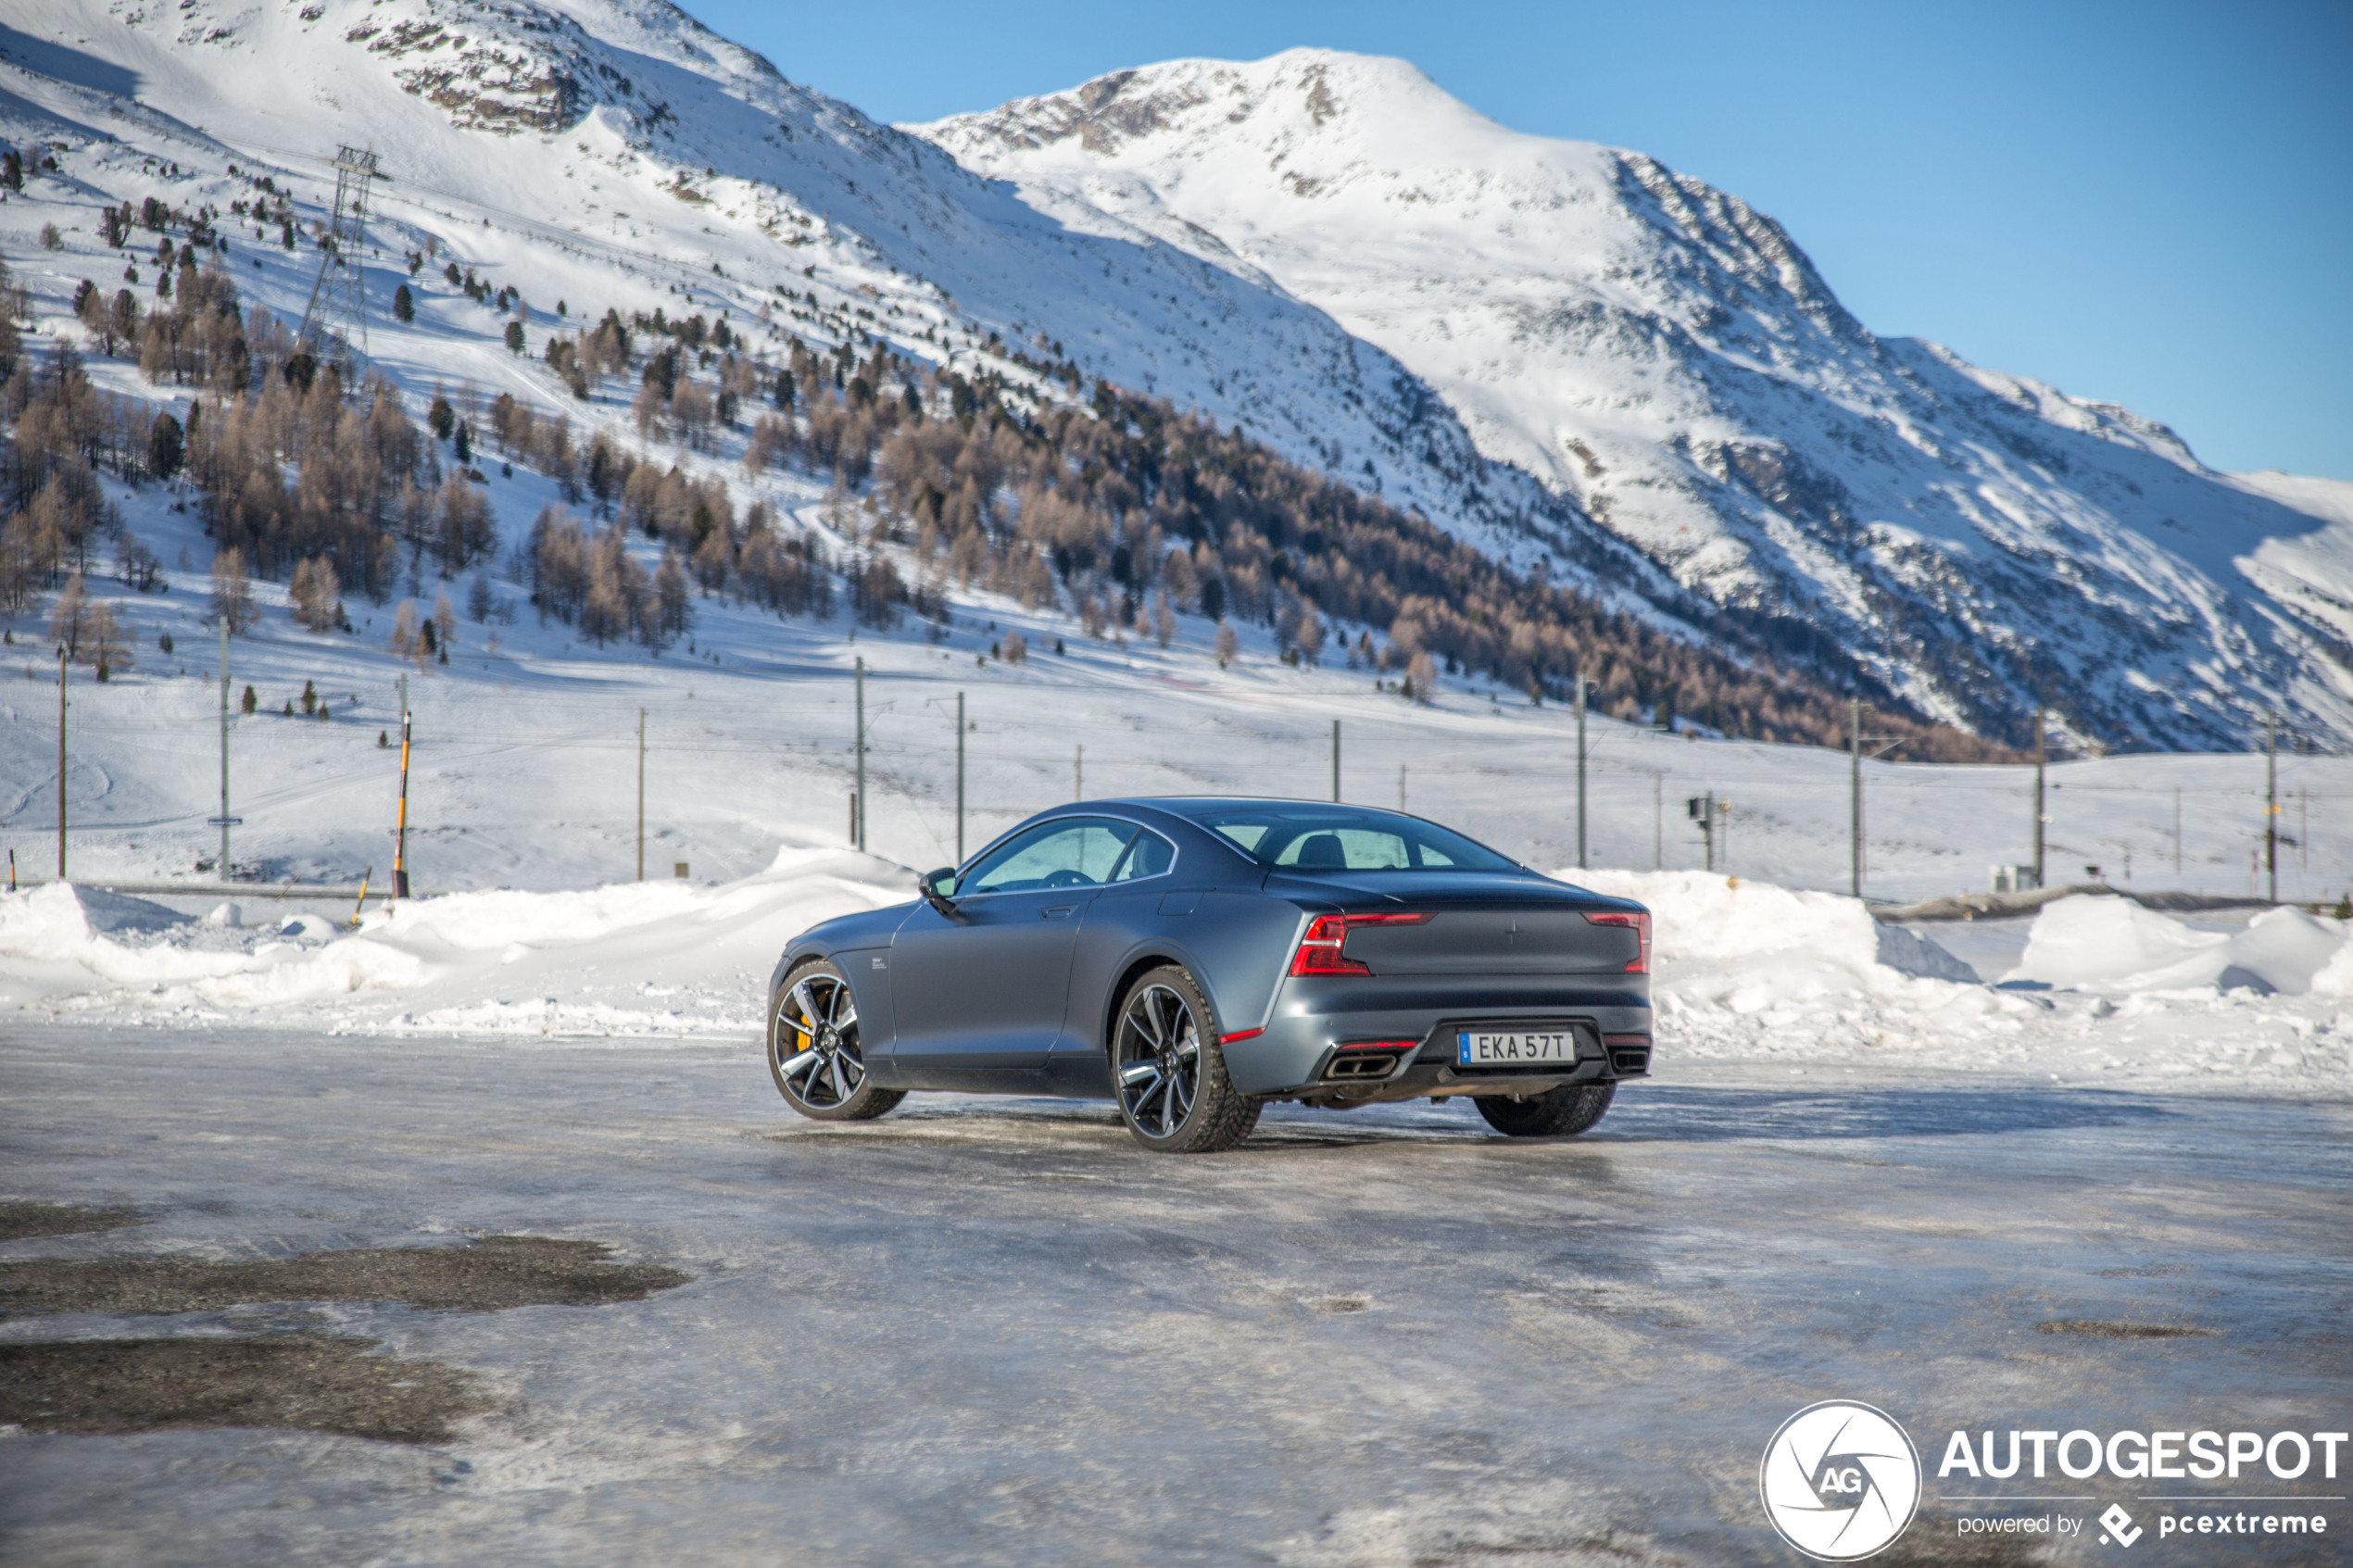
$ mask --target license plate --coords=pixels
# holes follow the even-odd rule
[[[1458,1066],[1494,1066],[1539,1063],[1573,1063],[1577,1059],[1576,1035],[1571,1030],[1551,1031],[1466,1032],[1458,1033]]]

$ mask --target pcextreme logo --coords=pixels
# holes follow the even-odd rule
[[[1867,1404],[1832,1400],[1807,1406],[1785,1421],[1768,1444],[1759,1472],[1760,1498],[1768,1519],[1790,1546],[1817,1562],[1848,1562],[1872,1556],[1894,1541],[1910,1523],[1919,1500],[1923,1469],[1917,1450],[1901,1426],[1882,1411]]]

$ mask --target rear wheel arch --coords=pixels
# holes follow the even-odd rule
[[[1109,1058],[1114,1048],[1120,1008],[1128,992],[1139,977],[1156,968],[1171,965],[1180,966],[1192,974],[1214,1010],[1217,1003],[1199,968],[1189,958],[1166,948],[1151,948],[1134,954],[1121,970],[1099,1006],[1096,1048]]]

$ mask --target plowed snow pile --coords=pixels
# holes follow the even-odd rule
[[[2037,916],[2020,968],[1990,985],[1928,936],[1877,922],[1859,900],[1696,872],[1567,872],[1563,879],[1649,904],[1655,914],[1655,993],[1661,1072],[1682,1059],[1789,1060],[1796,1072],[1819,1066],[1913,1064],[1940,1071],[1988,1070],[2072,1082],[2209,1075],[2218,1085],[2296,1085],[2304,1094],[2353,1095],[2353,950],[2343,923],[2286,909],[2265,911],[2239,934],[2205,931],[2120,897],[2074,897],[2049,905]]]
[[[824,918],[904,899],[907,876],[887,862],[847,851],[786,848],[767,872],[715,887],[672,882],[625,884],[568,893],[477,892],[415,900],[371,913],[357,930],[343,933],[316,917],[296,917],[258,934],[182,920],[152,904],[56,884],[0,897],[0,1003],[108,1018],[284,1024],[340,1031],[387,1029],[503,1035],[742,1036],[760,1028],[762,987],[774,959],[793,934]]]
[[[2037,919],[2021,962],[2006,979],[2091,990],[2132,992],[2244,988],[2289,994],[2353,992],[2353,955],[2347,955],[2344,924],[2291,908],[2271,909],[2255,917],[2241,934],[2198,930],[2120,897],[2074,897],[2046,906]]]
[[[2041,911],[2017,969],[1990,985],[1928,935],[1879,923],[1857,899],[1703,873],[1569,872],[1595,890],[1641,899],[1654,910],[1660,1072],[1684,1060],[1784,1060],[1798,1073],[1870,1064],[2110,1083],[2183,1075],[2321,1095],[2353,1094],[2353,947],[2341,922],[2286,909],[2265,911],[2239,931],[2207,930],[2114,897],[2065,898]],[[91,889],[49,886],[0,897],[0,1004],[97,1021],[281,1025],[331,1034],[424,1032],[515,1038],[601,1036],[741,1041],[759,1030],[762,986],[775,956],[795,933],[832,915],[905,900],[908,873],[886,860],[836,849],[784,848],[765,872],[713,887],[663,881],[561,893],[474,892],[409,901],[347,930],[309,915],[251,932]]]

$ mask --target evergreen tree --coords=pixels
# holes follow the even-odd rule
[[[393,300],[393,312],[396,321],[404,324],[411,323],[414,319],[414,300],[412,292],[405,282],[396,287]]]

